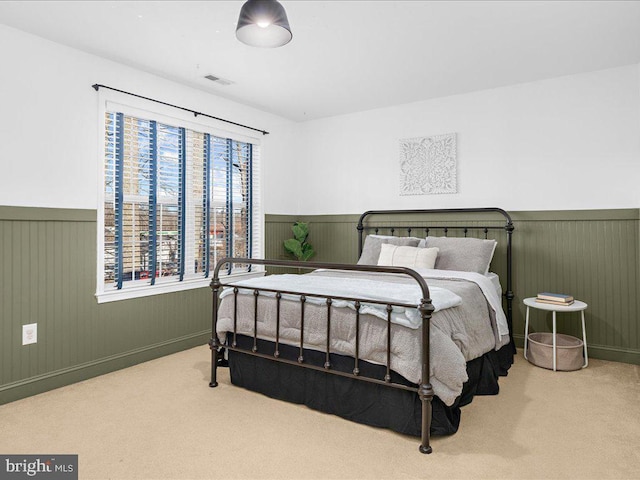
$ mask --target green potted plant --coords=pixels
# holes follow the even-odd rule
[[[308,261],[315,253],[314,249],[307,241],[309,230],[308,224],[304,222],[296,222],[292,227],[294,238],[287,239],[283,244],[285,249],[290,253],[295,256],[298,261]]]

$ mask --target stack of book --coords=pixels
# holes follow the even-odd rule
[[[574,300],[573,296],[562,294],[544,292],[538,294],[536,298],[536,302],[558,305],[567,306],[573,304]]]

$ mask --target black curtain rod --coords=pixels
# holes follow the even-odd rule
[[[192,113],[197,117],[199,115],[216,120],[224,122],[245,128],[259,132],[267,136],[269,132],[263,130],[238,123],[196,111],[183,107],[175,105],[158,100],[136,94],[100,84],[95,84],[91,86],[97,91],[101,88],[107,89],[126,94],[132,96],[150,101],[168,106]]]

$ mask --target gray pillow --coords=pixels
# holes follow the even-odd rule
[[[428,236],[426,240],[427,247],[436,247],[440,249],[436,260],[435,269],[475,272],[485,275],[487,273],[497,244],[496,240],[488,240],[473,238],[439,237],[434,237]]]
[[[360,265],[377,265],[380,254],[382,244],[390,244],[398,246],[406,246],[417,247],[420,242],[420,239],[413,237],[400,237],[376,235],[367,235],[364,244],[361,256],[357,263]]]

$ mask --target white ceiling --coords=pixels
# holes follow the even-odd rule
[[[0,22],[12,27],[298,121],[324,117],[583,72],[640,63],[640,1],[456,1],[313,1],[283,0],[293,32],[293,42],[278,49],[259,49],[243,45],[235,39],[235,26],[242,1],[209,1],[0,1]],[[234,85],[220,86],[202,78],[209,73],[233,81]]]

